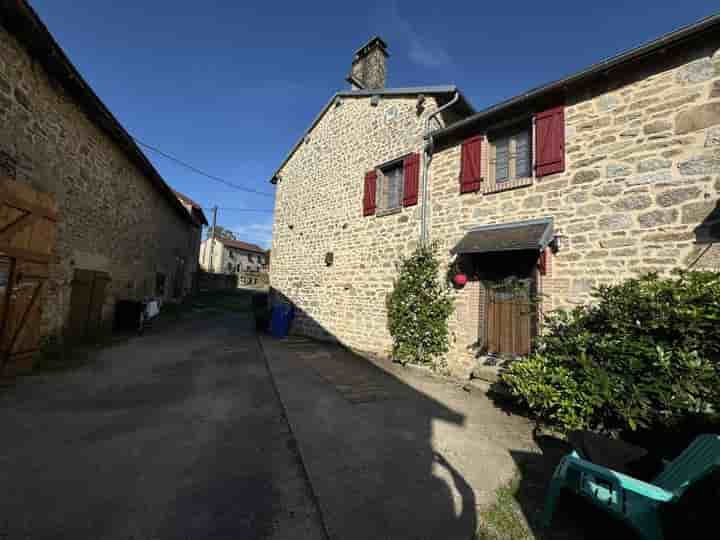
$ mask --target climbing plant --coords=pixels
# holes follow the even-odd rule
[[[387,301],[389,331],[393,340],[392,355],[394,360],[404,364],[409,362],[431,364],[448,350],[448,319],[453,309],[453,296],[449,285],[439,277],[440,264],[436,256],[436,246],[420,246],[408,257],[402,259],[398,266],[399,272]]]

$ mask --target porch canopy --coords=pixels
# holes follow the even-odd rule
[[[462,254],[496,252],[528,250],[541,251],[552,241],[554,234],[552,218],[537,219],[511,223],[482,226],[469,230],[456,246],[451,250],[451,254]]]

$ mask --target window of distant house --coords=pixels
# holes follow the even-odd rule
[[[227,263],[227,272],[230,273],[233,271],[233,264],[231,263]]]
[[[382,168],[378,172],[376,197],[377,199],[377,210],[379,213],[391,211],[401,208],[402,204],[404,179],[403,172],[403,161],[398,161]]]
[[[490,149],[490,165],[491,181],[500,186],[504,183],[520,179],[532,178],[532,134],[530,122],[508,129],[501,130],[494,134],[489,134],[488,138]]]
[[[253,256],[252,254],[248,254],[248,260],[249,262],[253,262]]]

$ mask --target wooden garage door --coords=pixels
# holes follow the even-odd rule
[[[54,255],[57,215],[56,204],[53,195],[39,192],[26,185],[10,179],[0,178],[0,375],[9,375],[30,369],[34,353],[38,350],[41,336],[41,315],[49,274],[49,268]]]

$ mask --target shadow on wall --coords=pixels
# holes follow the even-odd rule
[[[296,434],[305,448],[304,456],[313,481],[329,530],[341,533],[342,538],[418,538],[471,539],[477,528],[477,513],[475,492],[446,451],[439,450],[446,446],[434,445],[433,422],[438,421],[458,426],[465,426],[465,416],[410,386],[373,363],[343,347],[337,348],[338,340],[307,313],[299,308],[293,333],[300,331],[333,343],[323,343],[293,336],[282,344],[284,350],[292,350],[294,361],[301,360],[305,369],[284,384],[280,373],[278,384],[291,400],[307,401],[312,396],[312,403],[303,408],[304,419]],[[273,304],[290,302],[286,296],[274,289]]]

